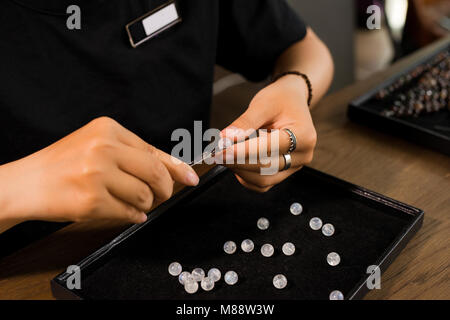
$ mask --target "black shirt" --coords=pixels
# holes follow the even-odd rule
[[[288,47],[305,36],[307,28],[283,0],[177,0],[183,21],[135,49],[130,46],[125,29],[126,24],[166,2],[155,0],[1,0],[0,7],[0,164],[23,157],[50,144],[100,116],[109,116],[154,145],[168,151],[172,130],[179,128],[192,129],[194,120],[208,121],[211,98],[214,65],[219,64],[252,80],[263,80],[271,73],[276,58]],[[72,4],[78,4],[81,9],[81,30],[68,30],[66,8]]]

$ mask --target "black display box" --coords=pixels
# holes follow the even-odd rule
[[[337,289],[343,292],[346,299],[361,299],[367,292],[368,266],[377,265],[383,273],[422,225],[424,213],[420,210],[306,167],[264,195],[244,189],[236,180],[232,172],[221,167],[216,167],[203,177],[198,187],[186,189],[149,214],[149,219],[144,225],[134,225],[78,264],[81,270],[81,289],[67,290],[66,281],[71,274],[63,273],[54,278],[51,283],[54,296],[61,299],[125,299],[188,300],[192,299],[209,300],[254,300],[328,299],[330,292]],[[216,266],[222,273],[222,278],[211,292],[205,292],[200,289],[196,294],[188,295],[176,277],[169,276],[168,265],[175,261],[180,262],[186,271],[199,266],[205,270]],[[223,244],[230,239],[239,245],[246,237],[255,241],[255,251],[246,254],[239,248],[234,255],[226,255],[223,250]],[[337,230],[333,236],[327,237],[309,227],[309,220],[314,217],[320,217],[324,223],[332,223]],[[272,285],[273,276],[282,273],[288,278],[288,286],[280,291]],[[232,287],[224,283],[223,276],[227,270],[237,271],[240,281]],[[289,241],[295,243],[297,250],[293,256],[285,256],[281,251],[282,244]],[[269,258],[261,256],[260,249],[265,242],[275,246],[275,255]],[[326,257],[329,252],[338,252],[341,257],[341,263],[334,267],[327,264]],[[255,224],[260,217],[267,217],[271,224],[268,230],[260,231]],[[290,213],[290,205],[294,202],[300,202],[304,208],[302,215],[295,216]]]
[[[379,101],[374,98],[379,91],[390,86],[394,83],[401,77],[407,74],[419,66],[429,62],[440,53],[446,50],[450,50],[450,38],[429,54],[423,57],[397,74],[390,77],[374,88],[356,99],[349,104],[348,113],[349,118],[353,121],[367,125],[391,134],[400,136],[412,142],[423,145],[450,156],[450,110],[443,110],[433,114],[425,115],[416,118],[412,117],[401,118],[384,116],[381,112],[388,107],[387,101]]]

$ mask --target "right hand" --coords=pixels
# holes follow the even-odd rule
[[[2,185],[8,186],[9,199],[6,203],[10,214],[9,218],[22,221],[29,220],[72,221],[76,222],[103,219],[112,219],[135,223],[145,222],[147,218],[146,214],[155,204],[163,202],[170,198],[173,192],[174,181],[185,185],[194,186],[198,184],[199,178],[191,167],[150,145],[112,119],[104,117],[94,120],[85,126],[46,148],[25,158],[1,167],[0,177]]]

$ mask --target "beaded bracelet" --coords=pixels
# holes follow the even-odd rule
[[[278,75],[272,79],[272,82],[275,82],[281,78],[287,75],[296,75],[302,77],[305,81],[307,85],[308,89],[308,102],[307,100],[308,107],[310,107],[312,102],[313,94],[312,85],[307,75],[297,71],[286,71],[288,72],[284,72]]]

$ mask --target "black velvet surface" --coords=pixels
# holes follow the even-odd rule
[[[347,295],[367,276],[366,271],[368,266],[376,263],[415,217],[350,192],[340,185],[319,177],[306,168],[266,194],[258,194],[244,189],[235,179],[231,172],[222,173],[210,184],[193,196],[188,197],[104,256],[92,270],[82,273],[82,290],[76,292],[85,299],[328,299],[329,293],[337,288]],[[214,266],[222,271],[222,277],[212,292],[199,291],[193,295],[187,294],[177,278],[168,274],[168,265],[174,261],[180,262],[185,270],[189,271],[198,266],[206,271]],[[239,245],[246,237],[255,241],[255,251],[244,254],[240,248],[232,255],[224,254],[223,244],[230,239]],[[319,231],[313,231],[309,226],[309,220],[313,217],[320,217],[324,223],[332,223],[336,229],[334,236],[326,237]],[[288,278],[288,286],[282,290],[275,289],[272,283],[273,277],[281,272]],[[229,270],[237,271],[240,281],[234,286],[225,285],[223,276]],[[326,255],[334,251],[340,254],[342,263],[333,268],[327,264]],[[287,257],[282,254],[281,247],[287,241],[293,242],[297,249],[293,256]],[[261,256],[260,249],[266,242],[275,246],[275,255],[269,258]],[[305,209],[301,216],[293,216],[288,209],[293,202],[300,202]],[[267,217],[271,224],[268,230],[260,231],[255,224],[260,217]]]

